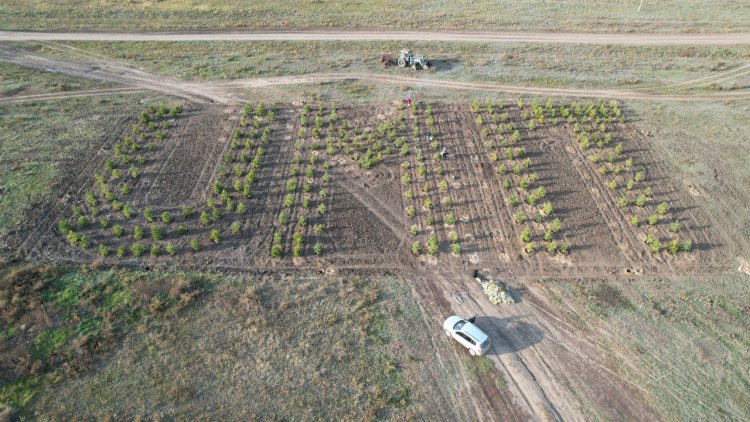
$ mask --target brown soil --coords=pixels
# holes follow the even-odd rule
[[[642,239],[643,230],[628,225],[629,213],[620,208],[597,168],[578,146],[569,124],[546,124],[530,132],[515,106],[505,106],[522,137],[517,146],[524,147],[538,178],[563,225],[557,240],[572,245],[569,255],[549,254],[539,247],[531,255],[523,252],[518,238],[522,226],[513,222],[513,210],[506,204],[513,191],[504,189],[487,152],[479,125],[468,106],[433,105],[437,149],[424,140],[426,116],[422,105],[416,115],[421,140],[412,139],[410,118],[399,131],[413,150],[405,157],[395,148],[368,171],[341,151],[330,157],[326,152],[326,137],[335,141],[344,121],[362,133],[362,143],[385,121],[398,121],[396,107],[339,106],[337,121],[331,122],[327,107],[320,141],[309,136],[316,108],[311,112],[307,132],[297,151],[295,144],[300,126],[300,106],[279,106],[274,121],[262,117],[259,131],[268,126],[272,130],[269,141],[253,140],[250,148],[230,146],[235,129],[247,133],[238,108],[190,105],[179,117],[166,119],[172,124],[164,141],[157,141],[127,199],[136,216],[130,221],[102,205],[101,215],[126,228],[121,241],[95,224],[81,231],[93,240],[93,247],[84,251],[70,245],[57,231],[55,222],[64,218],[73,223],[70,206],[87,207],[83,202],[84,191],[97,191],[93,176],[138,119],[114,121],[110,137],[92,145],[90,159],[63,161],[66,177],[57,187],[61,197],[53,203],[41,204],[22,229],[11,238],[19,257],[27,260],[86,263],[96,260],[107,265],[184,268],[219,271],[353,270],[361,272],[384,269],[414,280],[417,293],[438,326],[447,314],[478,315],[477,324],[491,334],[493,346],[489,356],[508,391],[497,390],[490,377],[481,377],[463,392],[465,419],[514,420],[541,419],[546,420],[581,419],[598,415],[613,419],[659,419],[645,403],[643,393],[622,378],[600,343],[558,317],[557,304],[546,303],[536,284],[545,279],[611,278],[630,277],[645,273],[665,277],[726,266],[736,256],[686,189],[674,183],[649,146],[648,136],[623,123],[612,125],[618,141],[624,144],[624,153],[646,172],[655,200],[670,203],[670,216],[683,223],[680,239],[693,241],[694,249],[690,254],[650,254]],[[180,214],[181,206],[189,206],[197,213],[207,209],[206,200],[217,197],[212,186],[217,179],[231,191],[233,165],[240,165],[243,176],[252,168],[245,162],[223,163],[225,154],[256,153],[261,146],[265,151],[249,200],[232,191],[231,199],[247,206],[246,214],[226,214],[207,227],[195,215],[185,220]],[[476,268],[510,282],[519,304],[503,307],[490,304],[469,274]],[[130,245],[135,224],[147,229],[143,246],[159,243],[163,254],[157,256],[97,257],[97,245],[106,244],[112,253],[119,245]],[[151,206],[156,216],[169,210],[176,221],[169,224],[154,222],[166,233],[163,240],[151,243],[142,211]],[[438,237],[438,255],[413,257],[409,248],[416,239],[424,246],[430,234]],[[448,342],[435,345],[438,360],[458,361],[466,352]],[[282,234],[283,258],[270,257],[275,232]],[[292,208],[283,205],[289,179],[297,180]],[[301,256],[292,257],[293,233],[305,236]],[[457,231],[462,253],[455,257],[450,250],[450,231]],[[438,189],[444,179],[454,206],[443,205]],[[531,222],[537,244],[549,221]],[[301,208],[304,183],[311,183],[310,208]],[[425,178],[417,176],[418,149],[425,155]],[[303,174],[311,156],[317,157],[313,178]],[[221,242],[215,245],[207,240],[210,229],[219,229]],[[443,162],[431,158],[444,145],[450,154]],[[174,258],[163,253],[167,240],[178,248]],[[459,218],[454,227],[443,224],[448,212]],[[192,253],[188,241],[199,238],[202,250]],[[330,162],[330,182],[323,181],[324,161]],[[282,211],[289,215],[289,224],[280,225],[277,218]],[[418,213],[409,219],[404,210],[413,203]],[[233,235],[228,228],[236,220],[242,232]],[[315,256],[312,244],[321,242],[323,255]],[[184,223],[188,232],[178,236],[176,225]],[[408,234],[412,223],[420,227],[416,236]],[[414,189],[414,200],[405,199],[406,189]],[[321,202],[328,210],[321,216],[316,210]],[[403,185],[401,179],[408,172],[413,180]],[[433,198],[433,208],[425,209],[425,199]],[[325,227],[320,235],[312,228],[318,223]],[[221,166],[226,166],[228,176],[219,176]],[[296,165],[301,170],[297,176],[290,175]],[[451,299],[458,290],[463,300]],[[304,215],[307,226],[296,223]],[[425,182],[429,193],[420,192]]]

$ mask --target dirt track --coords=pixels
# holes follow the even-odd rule
[[[269,32],[131,32],[20,32],[0,31],[0,41],[317,41],[374,41],[397,40],[426,41],[512,42],[535,43],[590,44],[645,45],[743,45],[750,44],[750,34],[744,33],[716,34],[627,34],[530,32],[440,32],[430,31],[400,32],[340,31]]]
[[[57,72],[72,76],[120,84],[136,88],[156,91],[199,103],[241,104],[245,102],[240,91],[244,88],[258,88],[271,86],[319,83],[335,81],[363,81],[375,83],[406,84],[439,88],[543,95],[552,96],[610,98],[648,100],[693,101],[740,99],[750,98],[750,92],[746,91],[703,94],[660,93],[643,90],[614,90],[535,87],[501,84],[430,79],[431,75],[415,77],[366,73],[326,73],[246,79],[223,82],[188,81],[180,79],[156,75],[90,54],[90,61],[69,61],[51,57],[32,54],[20,49],[6,48],[0,50],[0,60],[44,71]],[[676,84],[673,88],[683,89],[707,84],[721,77],[735,76],[750,72],[750,68],[742,67],[725,72]],[[20,102],[20,98],[5,98],[1,102]],[[44,99],[29,96],[28,100]],[[101,95],[96,91],[92,91],[91,95]],[[70,94],[80,96],[84,93]]]

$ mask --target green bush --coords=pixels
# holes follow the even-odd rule
[[[241,231],[241,227],[239,223],[237,222],[233,222],[230,226],[230,233],[233,234],[237,234]]]
[[[419,241],[415,241],[412,245],[411,247],[411,251],[413,255],[418,256],[421,252],[421,247]]]
[[[552,214],[553,210],[552,204],[550,202],[546,202],[542,207],[541,212],[543,215],[548,216]]]
[[[675,239],[673,239],[667,244],[666,249],[668,253],[673,255],[677,253],[678,252],[680,248],[680,244],[679,240]]]
[[[457,256],[461,254],[461,249],[460,245],[453,243],[455,244],[451,244],[451,251],[453,255]]]
[[[218,230],[214,229],[210,232],[209,238],[213,243],[218,244],[220,241],[219,234]]]
[[[172,219],[171,213],[169,211],[165,211],[161,213],[161,220],[165,223],[170,223]]]
[[[161,240],[163,236],[161,231],[157,226],[153,225],[151,227],[151,236],[154,241],[156,241]]]
[[[534,251],[534,247],[533,243],[529,242],[524,244],[524,251],[529,254],[533,253]]]
[[[452,213],[448,213],[445,218],[444,222],[448,225],[454,225],[456,221],[456,218],[454,214]]]
[[[435,255],[438,251],[439,247],[438,246],[438,241],[436,236],[431,234],[428,238],[427,245],[427,252],[431,255]]]
[[[679,232],[681,228],[681,224],[679,222],[675,221],[669,224],[669,231],[675,233]]]
[[[77,220],[77,223],[80,228],[84,228],[89,226],[91,224],[86,216],[79,216]]]
[[[517,211],[513,216],[515,223],[520,224],[524,222],[526,218],[525,213],[524,215],[523,211]]]
[[[316,242],[313,246],[313,250],[314,254],[318,256],[322,254],[322,246],[320,242]]]
[[[153,210],[151,207],[147,207],[144,211],[143,214],[144,218],[149,222],[153,222],[154,220]]]
[[[139,240],[143,239],[144,235],[144,230],[138,225],[137,224],[134,228],[133,235],[135,240]]]
[[[648,225],[654,226],[659,220],[659,215],[655,214],[651,215],[650,215],[647,220]]]
[[[100,244],[98,250],[98,254],[103,257],[105,257],[109,254],[109,250],[106,245]]]
[[[416,225],[412,225],[409,230],[409,234],[412,236],[416,236],[418,233],[418,226]]]
[[[327,209],[325,205],[326,204],[321,203],[318,208],[318,211],[320,215],[324,215],[325,214]]]
[[[688,240],[688,241],[683,242],[680,246],[680,251],[686,253],[690,252],[692,248],[692,242]]]
[[[200,242],[196,239],[192,239],[190,243],[192,249],[196,252],[200,250]]]
[[[666,202],[662,202],[657,206],[656,211],[658,215],[664,215],[666,214],[668,210],[668,206]]]
[[[519,204],[518,197],[514,194],[510,196],[508,200],[508,204],[512,207],[515,207]]]
[[[552,222],[552,225],[550,229],[553,233],[558,233],[561,229],[561,222],[559,218],[555,218]]]
[[[520,235],[519,238],[521,242],[526,243],[530,241],[532,236],[530,228],[527,226],[525,226]]]
[[[143,253],[143,248],[140,244],[136,243],[131,246],[131,254],[136,257],[140,257]]]
[[[457,243],[459,239],[458,237],[458,233],[454,231],[450,231],[448,236],[449,238],[450,243],[453,244]]]
[[[173,243],[170,241],[171,242],[167,242],[165,249],[167,253],[171,256],[174,256],[176,253],[176,249]]]
[[[324,227],[323,224],[318,224],[314,226],[314,230],[316,234],[322,234],[323,232]]]
[[[638,226],[638,225],[640,221],[638,217],[639,216],[634,215],[630,217],[629,221],[632,226]]]
[[[177,229],[177,233],[180,235],[182,235],[186,233],[187,231],[186,226],[182,224],[180,224]]]
[[[569,248],[570,248],[568,244],[563,242],[558,247],[558,251],[562,254],[566,254],[569,252]]]
[[[205,225],[209,225],[211,223],[211,219],[207,211],[202,211],[200,215],[200,219],[201,223]]]
[[[116,251],[116,255],[121,258],[125,256],[126,254],[126,250],[123,246],[119,246]]]
[[[283,211],[279,214],[277,219],[280,225],[285,225],[288,221],[288,215],[284,212]]]
[[[153,256],[158,256],[160,253],[160,249],[158,245],[154,244],[153,244],[150,249],[150,255]]]
[[[550,242],[549,244],[548,242],[545,248],[549,254],[553,254],[557,251],[558,245],[554,242]]]

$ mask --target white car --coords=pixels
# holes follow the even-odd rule
[[[491,344],[489,336],[474,324],[475,317],[464,319],[458,316],[451,316],[444,321],[443,328],[448,336],[456,340],[461,344],[468,349],[471,355],[481,355],[487,352]]]

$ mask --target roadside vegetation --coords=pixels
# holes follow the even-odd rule
[[[401,1],[383,0],[367,3],[354,3],[343,9],[335,2],[301,3],[287,0],[281,1],[261,0],[248,4],[225,0],[213,0],[200,6],[185,0],[144,4],[89,0],[72,5],[68,3],[39,4],[35,3],[3,4],[0,8],[0,26],[6,29],[21,30],[120,29],[137,30],[201,29],[290,30],[310,29],[391,30],[398,28],[448,30],[495,31],[499,28],[508,31],[691,32],[748,32],[747,9],[728,0],[718,0],[709,4],[696,0],[687,0],[677,3],[646,2],[639,10],[638,3],[609,0],[590,0],[571,3],[553,3],[537,0],[527,2],[479,0],[467,3],[444,4],[438,7],[413,0]],[[724,13],[729,9],[736,13]]]

